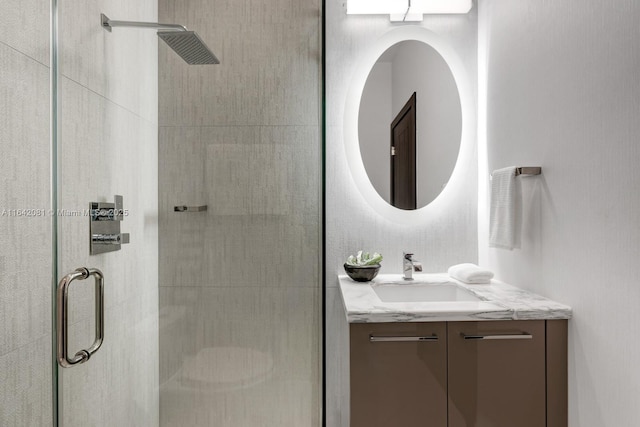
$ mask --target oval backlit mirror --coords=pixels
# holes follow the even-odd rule
[[[379,58],[368,75],[360,101],[358,120],[358,136],[361,156],[370,182],[381,197],[391,205],[404,210],[418,209],[428,204],[436,198],[447,184],[455,166],[460,148],[462,129],[462,115],[460,97],[452,71],[442,56],[432,46],[417,40],[405,40],[391,46]]]

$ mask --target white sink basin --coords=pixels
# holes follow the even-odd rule
[[[464,289],[454,284],[385,284],[373,285],[372,288],[382,302],[461,302],[466,301],[473,302],[482,301],[482,299],[477,297]]]

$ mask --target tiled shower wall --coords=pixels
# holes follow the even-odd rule
[[[0,325],[0,426],[50,426],[52,413],[51,382],[51,224],[48,215],[30,216],[17,216],[17,209],[49,209],[49,189],[49,2],[30,0],[3,0],[0,9]]]
[[[60,277],[80,266],[101,268],[105,275],[105,340],[102,348],[85,364],[60,371],[58,409],[63,426],[84,425],[158,425],[157,180],[157,44],[154,33],[127,32],[108,34],[98,25],[101,11],[118,19],[157,20],[157,2],[150,0],[132,3],[123,0],[106,2],[59,0],[59,118],[59,207],[70,214],[58,214]],[[55,154],[50,151],[50,1],[5,1],[0,6],[0,175],[0,321],[0,426],[49,426],[53,425],[51,274],[52,263],[50,197],[51,180],[50,159]],[[123,230],[131,233],[131,243],[120,252],[89,257],[88,217],[80,213],[93,201],[111,201],[114,194],[123,194],[129,214],[123,222]],[[85,282],[75,282],[71,289],[70,351],[88,347],[93,339],[93,289]]]
[[[164,426],[318,426],[320,421],[320,321],[321,317],[320,258],[320,0],[180,1],[160,0],[159,13],[161,22],[178,22],[197,32],[222,62],[216,66],[189,66],[164,45],[159,45],[159,79],[160,381],[160,424]],[[172,210],[175,205],[208,206],[205,212],[177,213]]]

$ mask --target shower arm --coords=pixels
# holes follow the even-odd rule
[[[155,33],[161,39],[177,54],[186,62],[191,65],[220,64],[218,59],[197,34],[195,31],[189,31],[184,25],[170,23],[172,24],[149,22],[123,21],[112,21],[105,15],[101,13],[101,27],[110,33],[113,27],[124,27],[145,28],[159,30]]]
[[[113,27],[130,27],[141,28],[164,29],[180,31],[188,31],[186,27],[182,25],[178,24],[169,24],[148,22],[126,21],[119,21],[111,20],[105,15],[101,13],[101,26],[107,31],[111,32]]]

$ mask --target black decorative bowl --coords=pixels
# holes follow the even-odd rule
[[[349,265],[345,263],[344,268],[347,274],[352,280],[360,282],[367,282],[373,280],[377,275],[380,269],[380,264],[371,265],[367,266],[355,266]]]

